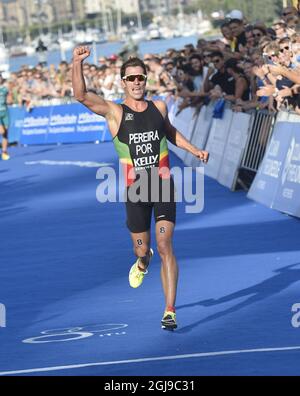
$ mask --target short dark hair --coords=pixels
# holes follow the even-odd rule
[[[222,52],[218,51],[213,51],[210,55],[211,58],[215,57],[219,57],[223,59],[224,59],[224,56]]]
[[[230,69],[237,73],[244,74],[244,72],[242,68],[238,66],[239,63],[237,59],[233,58],[231,58],[227,60],[224,65],[225,69],[231,68]]]
[[[146,66],[145,64],[140,58],[136,57],[131,57],[133,58],[130,58],[124,63],[123,64],[120,71],[121,77],[122,78],[125,76],[126,68],[131,67],[139,67],[143,68],[144,73],[146,76],[147,72]]]
[[[232,19],[229,21],[229,25],[233,24],[233,23],[241,25],[242,23],[243,25],[243,21],[239,19],[235,18],[237,19]]]
[[[192,53],[194,54],[190,55],[189,59],[188,59],[190,63],[192,59],[198,59],[199,61],[203,61],[203,57],[198,53]]]
[[[221,24],[220,29],[221,29],[225,27],[229,28],[229,22],[227,21],[225,21]]]

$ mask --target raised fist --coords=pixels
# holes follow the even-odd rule
[[[76,47],[73,51],[73,61],[82,61],[88,57],[90,55],[91,51],[89,47],[85,46],[78,46],[80,47]]]

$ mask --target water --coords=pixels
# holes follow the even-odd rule
[[[181,49],[185,45],[190,43],[196,45],[198,37],[194,35],[192,36],[182,37],[170,39],[157,40],[143,41],[139,43],[139,55],[142,56],[146,53],[152,53],[157,54],[164,53],[168,48]],[[97,52],[97,57],[102,56],[106,57],[119,52],[124,44],[120,42],[111,42],[107,43],[97,44],[96,48]],[[20,70],[22,65],[26,65],[35,66],[38,62],[38,58],[35,56],[23,56],[10,58],[10,71],[12,72]],[[53,64],[56,66],[61,62],[61,55],[60,51],[52,51],[47,54],[48,65]],[[65,53],[67,62],[70,62],[72,58],[72,50],[70,50]],[[92,52],[89,62],[93,64],[93,54]]]

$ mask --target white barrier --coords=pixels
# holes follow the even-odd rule
[[[171,110],[171,114],[172,124],[186,139],[190,141],[196,120],[194,117],[194,109],[190,107],[187,107],[179,113],[179,115],[173,117],[172,114],[175,110]],[[184,163],[184,160],[186,153],[185,151],[172,144],[169,141],[169,147]],[[174,109],[176,109],[177,104],[174,104]]]
[[[224,150],[223,159],[220,167],[219,172],[217,179],[219,183],[231,189],[234,189],[236,183],[236,179],[239,167],[240,166],[248,136],[251,116],[248,114],[239,112],[237,113],[233,113],[232,121],[230,126],[228,139],[226,146]]]
[[[212,119],[214,106],[210,105],[208,106],[203,106],[198,116],[191,139],[191,143],[197,147],[203,150],[206,145],[213,118]],[[196,158],[190,153],[186,152],[185,158],[184,159],[184,163],[189,166],[196,167],[200,165],[200,161]]]
[[[210,157],[208,162],[205,167],[205,174],[215,179],[217,179],[222,162],[225,148],[227,141],[231,125],[233,114],[232,110],[224,109],[223,119],[213,119],[212,125],[210,129],[209,134],[208,140],[205,148],[209,153]]]

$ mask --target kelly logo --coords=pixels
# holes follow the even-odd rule
[[[5,305],[0,303],[0,327],[6,327],[6,310]]]

